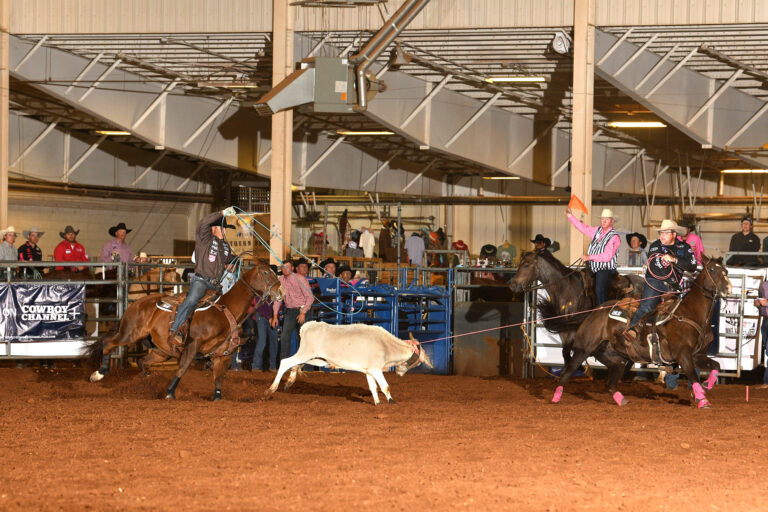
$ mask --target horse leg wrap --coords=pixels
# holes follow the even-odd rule
[[[613,394],[613,398],[617,405],[622,406],[626,404],[627,402],[622,393],[618,391],[617,391]]]
[[[166,399],[174,399],[175,397],[175,391],[180,379],[178,376],[175,376],[167,388],[166,393]]]
[[[713,369],[705,382],[703,387],[707,390],[711,390],[714,386],[716,383],[719,373],[718,369]]]
[[[696,382],[692,386],[695,399],[698,401],[705,399],[705,393],[700,383]]]
[[[563,391],[563,386],[561,385],[556,388],[556,389],[552,399],[553,404],[554,403],[559,403],[562,397]]]
[[[105,354],[103,357],[102,361],[101,366],[98,371],[103,375],[105,375],[109,373],[110,367],[110,354]]]

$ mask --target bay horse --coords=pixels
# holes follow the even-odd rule
[[[140,361],[139,366],[145,375],[152,365],[174,358],[179,360],[179,368],[166,393],[166,399],[174,399],[176,387],[197,353],[201,353],[213,359],[214,401],[220,400],[223,377],[230,365],[232,325],[224,312],[213,307],[196,312],[192,317],[186,346],[181,355],[177,354],[173,344],[168,340],[172,314],[155,306],[164,295],[159,293],[146,296],[131,304],[122,316],[117,331],[111,331],[85,349],[87,357],[101,361],[101,367],[90,375],[91,382],[100,381],[109,372],[110,354],[115,348],[131,344],[150,335],[153,345],[147,356]],[[229,309],[237,328],[244,321],[254,296],[263,299],[283,300],[284,291],[277,277],[265,262],[256,259],[254,267],[243,273],[237,282],[216,304]]]
[[[545,249],[522,253],[517,272],[508,285],[513,292],[524,292],[536,289],[532,286],[538,281],[548,294],[548,299],[540,300],[536,305],[542,317],[544,327],[549,331],[560,335],[563,347],[562,352],[565,365],[571,358],[571,348],[576,330],[595,306],[594,294],[590,292],[590,284],[581,269],[567,267]],[[632,275],[626,276],[616,273],[611,282],[608,292],[608,298],[621,298],[627,296],[640,297],[643,282],[641,277]],[[552,320],[552,317],[561,317],[565,317]]]
[[[564,387],[572,373],[589,357],[593,356],[608,368],[607,388],[618,406],[626,405],[626,400],[616,387],[624,372],[633,362],[671,365],[678,364],[693,384],[693,392],[696,405],[700,408],[709,408],[711,403],[705,398],[704,388],[711,389],[716,381],[720,366],[718,362],[708,358],[706,352],[713,338],[708,334],[717,297],[724,297],[729,294],[732,288],[721,258],[711,260],[702,254],[703,269],[693,282],[692,289],[685,296],[666,322],[656,327],[659,341],[656,346],[646,341],[643,328],[633,344],[629,345],[623,335],[626,324],[609,318],[610,309],[602,309],[592,312],[576,331],[573,346],[573,356],[562,372],[552,402],[560,402]],[[696,369],[710,370],[709,377],[702,388]],[[616,303],[609,300],[606,305]]]

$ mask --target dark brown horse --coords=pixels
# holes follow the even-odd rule
[[[699,408],[709,408],[710,404],[706,398],[695,368],[711,371],[705,387],[711,389],[717,378],[720,364],[706,356],[707,349],[712,340],[710,333],[710,325],[715,302],[718,296],[725,297],[731,290],[731,285],[721,259],[710,259],[703,255],[703,269],[694,281],[692,289],[683,299],[668,321],[657,327],[658,345],[649,343],[643,330],[631,346],[622,335],[626,325],[609,317],[610,308],[592,312],[577,330],[573,345],[573,356],[560,376],[558,386],[553,397],[553,402],[560,402],[564,386],[573,372],[589,357],[593,356],[608,368],[607,387],[618,405],[624,405],[626,400],[616,387],[624,372],[633,362],[662,364],[671,366],[679,365],[692,383],[695,401]],[[609,300],[606,305],[615,303]]]
[[[179,369],[167,391],[166,398],[175,398],[175,388],[198,352],[212,358],[215,385],[214,400],[221,399],[221,386],[224,374],[229,367],[231,352],[229,347],[232,327],[224,312],[211,308],[197,312],[192,316],[186,348],[180,357],[168,339],[172,313],[156,308],[156,302],[164,295],[152,294],[138,300],[129,306],[122,317],[117,332],[112,331],[86,349],[88,357],[101,359],[101,367],[90,376],[92,383],[100,380],[109,372],[110,352],[118,347],[128,345],[149,336],[154,346],[140,363],[140,367],[146,374],[151,365],[175,358],[179,358]],[[268,295],[274,300],[282,300],[284,292],[276,276],[265,262],[258,260],[255,267],[245,272],[231,289],[219,300],[218,304],[227,307],[238,327],[245,318],[253,298]]]
[[[595,305],[595,298],[590,289],[589,278],[584,276],[582,269],[566,267],[546,249],[528,252],[523,252],[517,272],[509,285],[513,292],[532,291],[536,282],[540,282],[542,287],[547,291],[549,299],[539,301],[536,305],[542,317],[544,327],[551,332],[559,334],[562,340],[564,363],[568,363],[571,358],[571,348],[576,331]],[[608,297],[612,299],[633,296],[639,297],[642,292],[642,278],[638,276],[625,276],[617,273],[612,280],[608,292]]]

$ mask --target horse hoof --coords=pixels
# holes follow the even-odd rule
[[[176,400],[175,393],[168,393],[165,395],[165,399],[168,400]]]
[[[222,399],[222,394],[220,390],[215,390],[213,397],[213,401],[215,402],[223,400]]]
[[[553,396],[552,401],[554,403],[559,403],[562,397],[563,391],[563,386],[558,386]]]
[[[707,399],[703,399],[698,401],[697,400],[697,405],[698,409],[711,409],[711,405]]]
[[[626,405],[628,403],[627,401],[624,397],[622,393],[617,391],[613,394],[613,398],[619,407]]]
[[[98,371],[94,371],[90,376],[89,380],[93,383],[93,382],[97,382],[103,379],[104,377],[105,376]]]

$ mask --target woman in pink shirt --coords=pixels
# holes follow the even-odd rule
[[[679,234],[677,238],[689,244],[693,250],[697,265],[702,265],[702,255],[704,251],[702,240],[695,232],[695,219],[684,217],[678,225],[683,228],[683,232]]]

